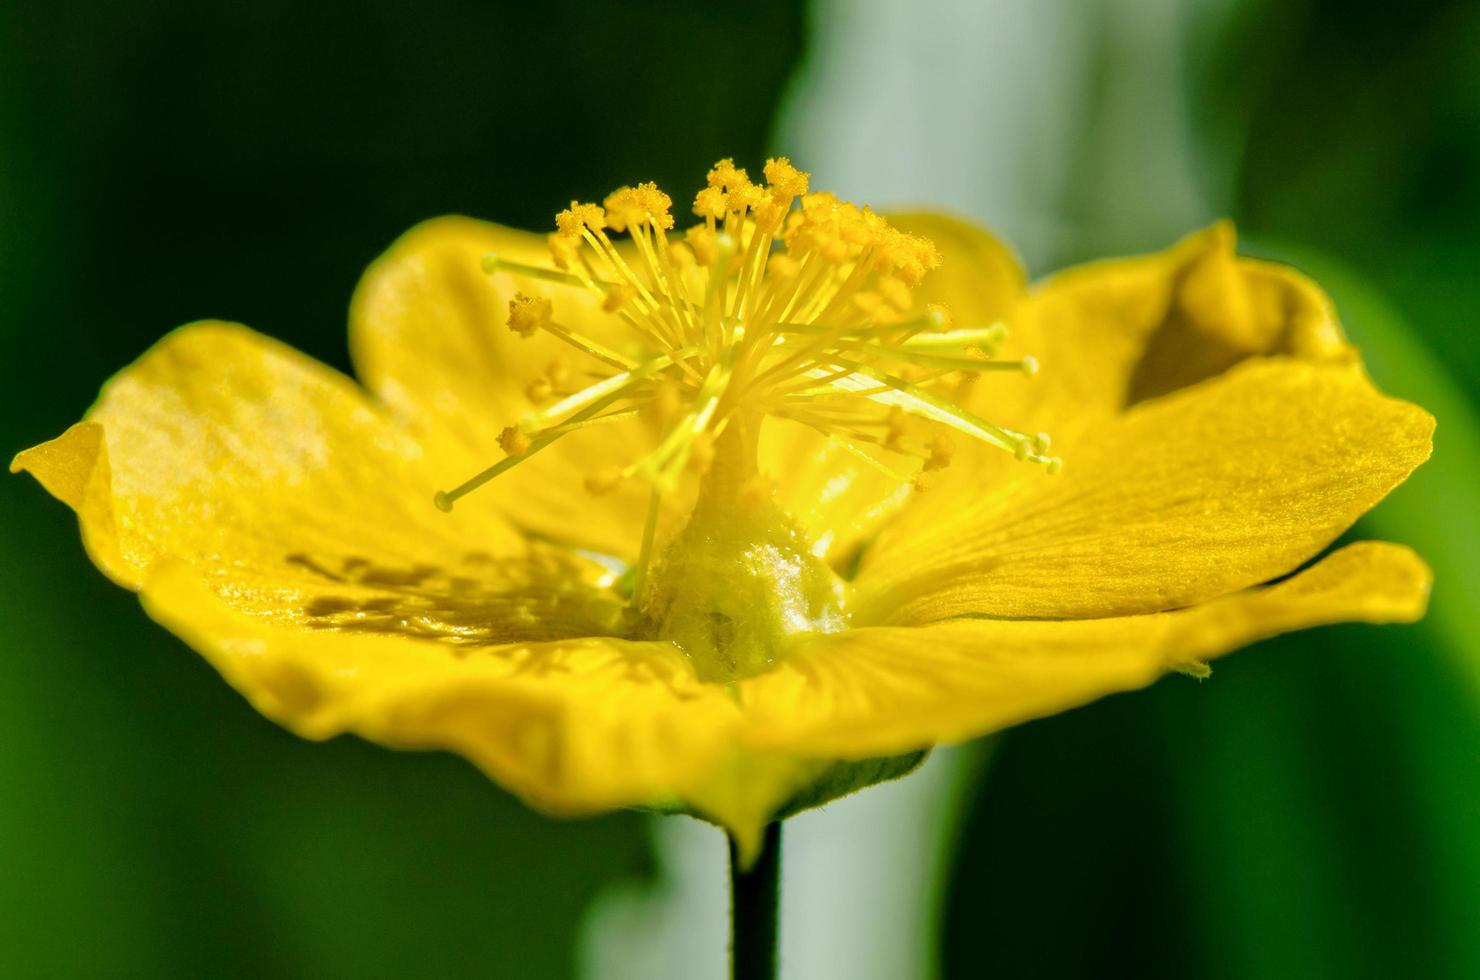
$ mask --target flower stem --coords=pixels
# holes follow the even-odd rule
[[[748,869],[742,868],[734,841],[730,845],[732,903],[731,980],[775,980],[777,973],[777,950],[781,839],[781,825],[779,821],[766,826],[760,852],[753,866]]]

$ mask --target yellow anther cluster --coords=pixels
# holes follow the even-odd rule
[[[723,219],[730,209],[727,195],[721,187],[710,186],[702,189],[696,194],[693,209],[694,213],[701,217],[709,219]]]
[[[787,157],[779,157],[767,161],[764,168],[764,173],[773,196],[789,199],[808,193],[810,174],[793,166]]]
[[[736,167],[732,159],[725,159],[716,164],[707,174],[708,196],[703,190],[696,198],[694,211],[702,217],[723,218],[727,213],[741,211],[759,204],[765,198],[765,191],[753,185],[745,169]],[[707,211],[700,211],[700,196],[705,197]]]
[[[938,267],[941,260],[938,251],[929,239],[900,231],[891,226],[886,219],[867,208],[860,208],[827,192],[807,193],[801,200],[802,208],[789,216],[785,236],[789,243],[793,238],[804,247],[818,251],[831,261],[840,263],[853,260],[866,254],[873,270],[884,276],[894,276],[906,287],[917,286],[928,272]]]
[[[605,213],[599,205],[572,201],[570,207],[557,214],[556,223],[559,235],[567,239],[579,239],[587,228],[593,231],[600,231],[608,225]]]
[[[609,195],[604,202],[605,216],[608,227],[615,232],[622,232],[649,222],[655,227],[665,231],[673,229],[674,221],[671,212],[672,199],[657,187],[655,183],[647,182],[634,187],[623,187]]]
[[[605,492],[634,475],[650,481],[659,495],[690,470],[707,468],[727,427],[775,416],[816,430],[881,470],[914,485],[952,462],[960,437],[991,445],[1055,472],[1060,464],[1048,455],[1048,440],[991,424],[953,402],[984,372],[1006,369],[1032,375],[1037,361],[996,357],[1006,331],[1001,324],[957,324],[944,306],[918,304],[914,290],[942,258],[932,242],[899,229],[872,210],[810,188],[810,175],[780,157],[764,164],[765,183],[756,183],[730,159],[715,164],[693,201],[700,223],[673,237],[672,199],[652,182],[617,189],[599,205],[575,202],[556,216],[556,230],[549,238],[554,270],[488,256],[484,269],[557,283],[591,294],[611,326],[586,336],[555,320],[552,300],[518,293],[509,304],[508,327],[526,338],[542,330],[585,355],[590,369],[537,378],[529,383],[530,410],[499,437],[507,458],[437,500],[446,506],[536,451],[574,431],[641,417],[662,433],[646,456],[587,478],[591,492]],[[618,247],[611,234],[628,234],[631,247]]]
[[[518,292],[509,303],[509,313],[507,324],[510,330],[522,336],[529,337],[550,324],[553,308],[551,300],[541,297],[532,297]]]
[[[500,447],[507,455],[514,456],[529,450],[530,442],[527,436],[516,426],[510,426],[501,430],[498,440]]]
[[[736,189],[750,186],[750,181],[745,170],[736,166],[732,158],[726,158],[719,161],[711,168],[706,177],[708,186],[712,188],[727,189]]]

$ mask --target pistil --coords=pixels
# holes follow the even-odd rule
[[[769,485],[756,466],[755,457],[760,418],[732,416],[715,443],[712,464],[701,481],[699,498],[685,526],[669,543],[652,571],[650,585],[638,592],[638,636],[671,641],[689,655],[702,679],[724,682],[760,672],[785,655],[788,646],[803,634],[838,631],[845,626],[844,583],[825,562],[812,554],[807,537],[774,502]]]

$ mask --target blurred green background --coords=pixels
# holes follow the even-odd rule
[[[1222,663],[1205,684],[1181,678],[1007,733],[991,749],[945,756],[913,802],[851,826],[889,867],[919,867],[915,889],[881,878],[881,914],[925,923],[905,933],[872,923],[785,937],[790,962],[864,961],[879,975],[1074,977],[1480,977],[1480,376],[1480,3],[1316,0],[1063,0],[702,4],[667,0],[604,6],[560,0],[508,7],[444,0],[409,5],[263,0],[239,7],[168,0],[0,4],[0,449],[8,454],[59,433],[91,402],[100,383],[175,324],[208,316],[244,321],[343,369],[345,308],[360,269],[408,225],[448,211],[541,228],[563,202],[641,178],[690,189],[717,157],[789,152],[843,194],[877,203],[938,203],[993,223],[1019,244],[1035,275],[1095,255],[1155,248],[1219,214],[1239,220],[1246,250],[1291,260],[1322,279],[1381,385],[1427,406],[1441,419],[1434,460],[1356,530],[1418,545],[1438,573],[1432,616],[1416,627],[1334,627],[1266,643]],[[0,479],[0,977],[193,977],[626,976],[721,976],[722,948],[694,953],[635,948],[722,904],[721,881],[697,898],[678,877],[690,851],[720,844],[628,813],[570,824],[542,819],[450,756],[394,754],[351,739],[310,745],[270,725],[86,561],[70,515],[25,478]],[[826,903],[828,883],[798,864],[786,921],[806,921],[799,896]],[[712,913],[688,933],[723,929]]]

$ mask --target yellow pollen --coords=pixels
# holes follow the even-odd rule
[[[604,202],[606,223],[613,231],[620,232],[649,223],[665,231],[673,228],[674,220],[670,212],[672,200],[653,183],[649,182],[634,187],[623,187],[609,195]]]
[[[553,305],[549,299],[541,297],[531,297],[522,293],[517,293],[509,303],[509,314],[507,324],[510,330],[524,337],[531,336],[548,325],[551,320]]]
[[[788,199],[806,194],[808,190],[810,174],[795,168],[785,156],[767,160],[764,169],[764,173],[771,191],[774,196]]]
[[[528,450],[530,446],[530,439],[517,427],[511,426],[503,429],[500,433],[498,440],[501,449],[510,456],[516,456]]]
[[[557,215],[556,222],[559,234],[567,239],[579,239],[583,233],[583,229],[589,228],[593,231],[598,231],[607,227],[607,217],[600,206],[572,201],[570,207]]]
[[[723,189],[734,189],[751,186],[746,170],[735,166],[733,159],[727,158],[716,163],[707,174],[707,183],[710,188]]]
[[[723,219],[728,211],[726,195],[720,187],[705,187],[696,194],[693,207],[693,212],[700,217],[712,219]]]
[[[1056,473],[1062,466],[1045,434],[1023,433],[994,424],[961,404],[984,374],[1018,374],[1000,383],[1021,384],[1039,369],[1034,357],[997,358],[1006,330],[1001,323],[959,322],[945,306],[920,303],[916,289],[943,260],[933,242],[895,227],[882,215],[810,186],[810,176],[782,156],[766,161],[761,185],[728,158],[717,163],[692,201],[700,223],[675,236],[671,197],[651,182],[616,189],[600,205],[576,202],[558,214],[548,241],[554,268],[488,255],[482,267],[569,291],[581,319],[557,322],[550,298],[518,292],[509,303],[507,327],[524,338],[542,331],[561,341],[577,367],[554,366],[525,386],[532,408],[498,437],[506,457],[435,500],[444,508],[558,440],[588,429],[621,425],[642,426],[648,447],[624,465],[605,468],[583,481],[592,493],[607,492],[632,475],[648,480],[655,502],[694,470],[723,476],[735,469],[716,456],[717,447],[755,444],[721,436],[728,432],[757,432],[767,417],[811,428],[879,472],[924,488],[950,464],[962,439],[985,444]],[[651,519],[643,554],[650,555]]]

